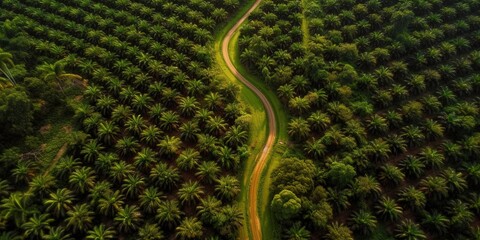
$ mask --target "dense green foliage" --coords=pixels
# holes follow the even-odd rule
[[[2,73],[0,103],[1,134],[23,135],[35,133],[40,126],[31,126],[34,115],[53,108],[52,103],[74,109],[72,120],[74,127],[66,155],[50,165],[41,164],[34,158],[26,158],[22,150],[7,144],[0,151],[2,167],[0,183],[0,229],[2,238],[55,239],[205,239],[235,239],[242,222],[242,212],[235,201],[240,189],[237,172],[249,152],[246,146],[248,122],[236,120],[247,113],[236,98],[237,86],[222,82],[211,68],[212,57],[210,51],[213,32],[241,3],[236,0],[191,1],[139,0],[135,1],[113,0],[101,1],[79,0],[66,1],[6,0],[0,2],[1,43],[11,55],[0,55],[14,60],[1,62]],[[6,72],[21,61],[31,73],[27,78],[15,78],[16,74]],[[76,97],[69,94],[73,85],[84,89],[83,96]],[[55,99],[47,88],[63,97]],[[81,102],[68,105],[70,98]]]
[[[476,0],[406,0],[402,1],[356,0],[265,0],[242,31],[239,40],[242,62],[274,88],[291,114],[288,132],[294,143],[293,148],[302,151],[303,156],[297,156],[296,163],[287,155],[273,175],[273,197],[272,207],[284,229],[283,236],[288,239],[303,239],[323,237],[330,239],[368,239],[385,234],[397,239],[478,239],[479,231],[478,199],[480,139],[478,94],[480,90],[480,53],[477,49],[480,45],[480,2]],[[293,192],[288,199],[300,199],[302,209],[293,211],[285,202],[286,191]],[[306,159],[313,159],[314,168]]]

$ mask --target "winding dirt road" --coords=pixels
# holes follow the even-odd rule
[[[253,11],[257,8],[261,1],[262,0],[256,0],[254,4],[251,7],[244,15],[230,30],[222,41],[222,55],[228,68],[235,76],[239,80],[256,94],[261,100],[267,113],[269,133],[264,148],[256,158],[256,163],[250,180],[248,196],[248,201],[250,221],[250,227],[252,234],[254,240],[258,240],[262,239],[262,234],[260,222],[257,209],[257,197],[261,175],[262,171],[271,152],[277,136],[276,135],[277,131],[275,114],[271,105],[265,95],[242,75],[238,71],[233,64],[230,57],[228,49],[231,39],[234,34],[251,13]]]

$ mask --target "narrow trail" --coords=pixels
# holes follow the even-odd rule
[[[247,18],[258,6],[261,2],[261,0],[256,0],[254,4],[250,8],[229,31],[223,39],[221,48],[222,50],[222,56],[225,61],[228,68],[233,73],[235,77],[255,93],[260,98],[267,113],[269,133],[265,145],[260,153],[256,158],[256,163],[250,179],[247,205],[249,209],[250,225],[251,233],[252,231],[253,240],[258,240],[262,239],[262,233],[257,204],[258,200],[258,193],[261,175],[276,139],[277,135],[276,117],[272,106],[265,95],[242,75],[241,75],[232,62],[229,53],[228,48],[233,35]]]
[[[56,155],[48,167],[41,175],[43,176],[47,176],[60,159],[61,159],[66,152],[68,148],[68,143],[64,143],[60,149],[58,151]],[[25,195],[29,195],[32,193],[33,189],[31,185],[25,193]]]
[[[57,163],[63,156],[66,152],[68,147],[68,143],[64,143],[57,153],[55,157],[52,161],[49,166],[43,174],[44,176],[48,175],[53,168]]]

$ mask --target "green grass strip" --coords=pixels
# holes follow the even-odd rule
[[[242,191],[239,198],[240,206],[244,208],[244,227],[240,234],[240,239],[252,238],[249,226],[248,206],[245,205],[248,201],[248,188],[256,157],[262,149],[266,141],[268,130],[266,113],[260,100],[252,91],[238,81],[229,70],[225,63],[221,53],[221,45],[222,41],[229,30],[244,14],[255,1],[249,0],[238,12],[223,28],[223,29],[215,34],[215,40],[214,44],[215,56],[219,73],[223,74],[227,79],[240,85],[240,101],[250,108],[252,119],[249,142],[251,153],[250,157],[243,167],[242,182]],[[284,111],[281,103],[273,91],[258,77],[250,73],[240,62],[239,56],[238,41],[239,33],[237,32],[233,37],[229,47],[229,51],[232,61],[239,72],[263,92],[270,102],[275,112],[277,124],[277,142],[272,155],[268,161],[265,168],[262,173],[262,177],[260,181],[258,205],[259,209],[259,214],[262,227],[262,235],[264,239],[279,239],[278,235],[279,231],[269,207],[271,198],[269,190],[271,182],[270,177],[273,170],[281,160],[283,150],[279,151],[277,146],[283,146],[287,144],[288,138],[287,131],[288,117]]]

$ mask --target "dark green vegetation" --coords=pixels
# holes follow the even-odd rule
[[[480,52],[476,50],[480,45],[480,0],[416,0],[406,1],[354,0],[265,0],[242,31],[239,40],[242,62],[259,75],[276,91],[291,115],[288,131],[294,143],[290,148],[295,154],[287,154],[273,176],[272,190],[274,194],[271,206],[284,230],[281,236],[287,239],[389,239],[480,239],[479,213],[480,153],[479,102],[476,95],[480,92]]]
[[[211,46],[213,31],[240,5],[237,0],[189,1],[136,1],[114,0],[100,1],[78,0],[66,1],[6,0],[0,2],[1,46],[10,53],[14,63],[25,63],[24,74],[3,72],[0,99],[1,146],[0,213],[1,238],[53,239],[142,239],[234,239],[241,224],[243,216],[235,201],[240,189],[237,172],[247,157],[248,117],[236,98],[237,86],[219,81],[211,69],[212,59]],[[42,124],[41,119],[50,117],[57,108],[70,110],[55,119],[44,120],[48,123],[68,119],[74,130],[68,142],[67,154],[54,163],[50,157],[45,164],[34,156],[25,155],[30,149],[45,157],[37,143],[28,145],[26,139],[35,139]],[[10,61],[5,62],[0,69],[16,69]],[[82,78],[88,80],[88,84],[75,82]],[[75,93],[84,88],[83,95]]]

